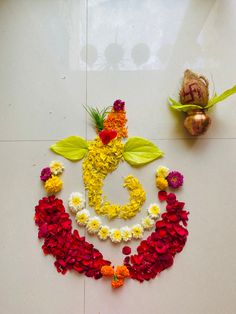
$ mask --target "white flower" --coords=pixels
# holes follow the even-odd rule
[[[74,213],[75,213],[84,208],[85,204],[85,201],[82,194],[78,192],[75,192],[71,193],[71,194],[69,198],[69,209]]]
[[[153,219],[148,216],[144,217],[142,220],[142,224],[143,228],[148,230],[149,229],[150,229],[154,226],[155,222]]]
[[[142,238],[143,236],[143,227],[139,224],[134,225],[131,229],[133,238],[138,239]]]
[[[122,237],[125,242],[126,242],[132,239],[132,234],[131,230],[128,226],[124,226],[126,227],[123,227],[119,230],[121,230]]]
[[[105,240],[109,237],[110,233],[110,228],[107,226],[105,225],[101,227],[98,233],[98,237],[102,240]]]
[[[164,166],[159,166],[156,171],[156,176],[166,178],[168,176],[169,172],[169,168],[168,168]]]
[[[159,204],[154,203],[152,205],[151,203],[148,209],[148,213],[150,217],[155,219],[159,218],[160,214],[160,209],[158,205]]]
[[[112,242],[117,243],[121,242],[122,238],[121,230],[119,229],[111,229],[110,232],[110,237]]]
[[[88,222],[86,227],[88,232],[92,234],[94,234],[98,232],[101,227],[101,221],[99,217],[95,216],[91,218],[90,218]]]
[[[61,174],[63,172],[64,168],[63,164],[60,162],[56,160],[55,160],[51,162],[50,165],[50,169],[52,173],[52,174],[57,175]]]
[[[75,217],[76,221],[79,224],[77,225],[84,226],[85,226],[89,220],[90,214],[88,210],[86,209],[84,209],[78,212],[77,213]]]

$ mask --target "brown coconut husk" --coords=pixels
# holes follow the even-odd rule
[[[209,84],[207,79],[203,76],[195,73],[187,69],[184,74],[184,77],[182,87],[179,94],[180,96],[180,102],[183,104],[193,104],[198,105],[204,107],[208,104],[209,96],[209,92],[208,88]]]

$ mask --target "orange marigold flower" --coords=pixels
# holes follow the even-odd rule
[[[117,132],[117,137],[127,138],[128,134],[126,125],[127,121],[126,114],[125,110],[116,111],[113,109],[107,116],[107,117],[104,121],[104,129],[109,130],[116,130]]]
[[[114,270],[112,266],[110,266],[104,265],[106,266],[102,266],[101,271],[101,273],[103,276],[110,277],[114,276]]]
[[[117,266],[116,269],[116,274],[117,278],[122,279],[122,278],[126,278],[130,277],[130,275],[129,271],[127,267],[123,265],[124,266]]]
[[[123,286],[124,282],[124,280],[123,279],[119,279],[115,277],[112,281],[111,286],[112,284],[112,288],[118,288],[122,286]]]

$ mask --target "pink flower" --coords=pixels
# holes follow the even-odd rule
[[[45,167],[47,168],[43,168],[41,172],[40,179],[45,182],[51,177],[51,171],[49,167]]]
[[[184,178],[182,174],[180,172],[176,171],[173,171],[169,173],[166,179],[167,179],[169,186],[175,189],[178,188],[183,185],[183,178]]]
[[[115,111],[119,111],[124,110],[125,102],[119,99],[118,99],[114,102],[113,107],[113,108]]]

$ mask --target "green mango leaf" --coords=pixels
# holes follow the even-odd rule
[[[204,108],[198,105],[190,104],[186,104],[184,105],[178,102],[171,98],[169,98],[169,102],[170,101],[172,105],[171,104],[171,108],[179,111],[188,112],[190,110],[198,109],[202,109]]]
[[[125,144],[124,147],[123,156],[124,158],[130,165],[135,166],[142,166],[164,155],[164,153],[156,146],[151,142],[146,139],[138,137],[132,137],[134,138],[130,138]]]
[[[206,105],[205,109],[208,109],[214,106],[215,104],[224,100],[233,94],[236,93],[236,85],[234,86],[230,89],[227,90],[218,96],[217,96],[216,92],[214,95],[209,101],[207,107]]]
[[[61,140],[54,144],[50,147],[52,151],[68,159],[73,161],[77,161],[81,159],[86,155],[88,148],[88,144],[86,140],[78,136],[71,136],[69,137]]]

